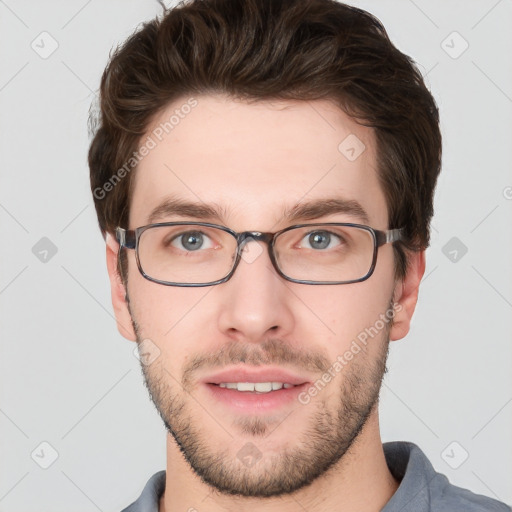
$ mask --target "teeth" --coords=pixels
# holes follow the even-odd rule
[[[268,382],[264,383],[255,383],[254,386],[254,390],[258,392],[262,392],[266,393],[272,391],[272,384],[271,382]]]
[[[219,386],[224,388],[233,389],[244,392],[252,392],[267,393],[274,390],[278,390],[283,388],[288,389],[294,387],[293,385],[288,383],[274,382],[267,382],[255,383],[242,382],[238,383],[220,383]]]

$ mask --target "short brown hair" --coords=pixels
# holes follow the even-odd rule
[[[414,62],[393,45],[380,21],[368,12],[331,0],[193,0],[165,10],[163,15],[147,22],[113,52],[101,78],[98,118],[91,120],[96,126],[88,157],[92,192],[101,231],[113,233],[117,225],[127,228],[133,175],[126,166],[147,130],[151,120],[175,99],[190,94],[226,94],[230,97],[249,101],[329,99],[358,122],[374,129],[377,145],[377,160],[379,177],[387,203],[390,228],[405,227],[406,240],[394,244],[396,278],[404,277],[407,269],[407,253],[402,248],[414,251],[425,249],[429,243],[434,191],[441,164],[441,138],[437,106]]]

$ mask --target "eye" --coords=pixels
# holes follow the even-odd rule
[[[309,233],[304,236],[301,242],[300,246],[303,247],[303,243],[305,240],[307,244],[304,248],[319,249],[329,249],[335,246],[343,243],[343,239],[339,236],[329,231],[321,230],[317,230]]]
[[[181,233],[174,237],[173,237],[169,244],[179,249],[191,252],[200,250],[201,249],[208,249],[213,247],[213,244],[211,240],[205,233],[198,231],[186,231],[188,232]]]

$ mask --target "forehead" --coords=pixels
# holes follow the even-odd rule
[[[155,117],[140,144],[150,148],[141,159],[135,172],[130,217],[130,227],[145,224],[156,207],[171,197],[186,201],[212,205],[222,212],[222,220],[234,229],[272,228],[285,211],[290,211],[296,205],[315,200],[337,198],[360,203],[376,228],[387,228],[387,211],[376,168],[375,143],[373,129],[358,124],[329,101],[263,101],[247,103],[219,95],[200,95],[192,98],[187,96],[170,104]]]

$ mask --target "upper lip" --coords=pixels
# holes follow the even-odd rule
[[[225,369],[202,379],[203,382],[209,384],[232,383],[248,382],[252,383],[265,382],[274,382],[287,383],[295,385],[300,385],[310,381],[306,378],[281,368],[271,367],[256,368],[242,367],[234,367],[236,368]]]

